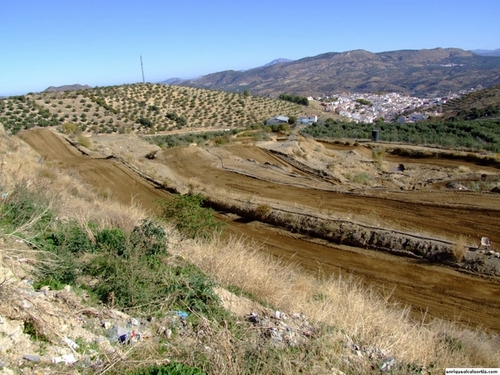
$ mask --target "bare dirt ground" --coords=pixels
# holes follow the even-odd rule
[[[307,142],[291,141],[286,143],[270,142],[260,147],[234,144],[224,147],[189,147],[164,150],[155,160],[147,161],[147,167],[161,174],[165,173],[171,181],[215,194],[241,197],[245,199],[298,207],[350,220],[453,240],[463,235],[471,246],[478,244],[478,234],[490,237],[495,248],[500,241],[500,194],[444,189],[445,183],[477,180],[484,174],[493,185],[498,181],[499,169],[463,161],[416,159],[387,156],[383,161],[373,162],[371,151],[362,146],[342,147]],[[449,268],[369,250],[336,245],[294,234],[254,221],[245,220],[227,214],[229,234],[246,236],[276,255],[297,262],[309,271],[330,275],[353,276],[403,305],[411,305],[416,318],[439,317],[499,332],[500,282],[496,279],[471,276]],[[118,160],[83,155],[61,137],[46,129],[34,129],[19,135],[46,159],[79,172],[83,179],[124,203],[137,202],[154,212],[156,199],[169,196],[166,191],[142,178]],[[145,146],[136,138],[121,137],[114,147],[113,138],[93,137],[94,148],[108,154],[122,155],[127,150],[142,159],[152,146]],[[405,164],[405,171],[398,170],[399,164]],[[295,161],[288,163],[287,155]]]

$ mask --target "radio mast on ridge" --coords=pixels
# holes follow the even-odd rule
[[[142,54],[140,57],[141,65],[142,75],[143,85],[145,82],[144,71],[143,67]]]

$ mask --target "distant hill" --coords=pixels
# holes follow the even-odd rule
[[[76,91],[90,89],[93,87],[87,85],[73,84],[74,85],[70,85],[56,86],[58,87],[52,86],[48,87],[47,89],[42,92],[52,92],[71,91]]]
[[[290,62],[294,60],[292,60],[283,58],[278,58],[262,66],[265,67],[269,67],[277,64]]]
[[[177,85],[181,85],[185,82],[196,80],[199,78],[191,79],[190,81],[189,79],[175,78],[170,78],[168,79],[163,81],[157,82],[161,84]],[[278,58],[262,66],[263,67],[267,67],[282,63],[290,62],[294,60],[292,60],[283,58]],[[239,72],[244,72],[248,70],[242,70]]]
[[[454,48],[437,48],[428,50],[405,50],[377,53],[373,53],[363,50],[357,50],[339,53],[332,52],[288,62],[282,62],[260,67],[242,72],[231,70],[214,73],[195,79],[183,81],[177,84],[188,86],[237,92],[246,90],[255,95],[276,97],[281,93],[287,93],[306,96],[318,96],[344,92],[372,92],[385,91],[420,96],[431,96],[444,95],[464,89],[500,84],[500,58],[492,56],[481,56],[472,52]]]
[[[470,51],[478,55],[485,56],[500,56],[500,49],[490,50],[485,50],[479,49]]]
[[[157,83],[163,84],[176,85],[181,83],[186,80],[179,78],[172,78],[168,79]]]

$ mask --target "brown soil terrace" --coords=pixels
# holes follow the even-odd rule
[[[363,145],[349,146],[317,143],[312,150],[295,141],[282,143],[270,142],[259,147],[241,144],[232,144],[222,147],[187,147],[158,151],[149,165],[179,188],[197,189],[220,200],[224,197],[296,211],[315,213],[334,218],[453,242],[462,235],[471,247],[478,245],[478,235],[490,237],[495,251],[500,249],[500,194],[444,189],[449,181],[499,181],[500,170],[497,166],[444,158],[411,158],[387,155],[383,162],[383,172],[377,171],[369,149]],[[441,317],[500,333],[500,283],[499,278],[477,276],[421,259],[397,256],[383,252],[331,242],[284,230],[257,220],[246,219],[231,213],[221,213],[229,222],[227,233],[245,237],[279,257],[298,263],[307,270],[327,276],[355,277],[403,305],[411,305],[415,318]],[[85,155],[64,138],[48,129],[33,129],[19,135],[44,158],[79,173],[83,180],[106,192],[119,201],[127,204],[133,201],[154,212],[158,198],[168,198],[169,193],[158,184],[144,178],[120,159]],[[136,153],[136,157],[142,158],[155,147],[141,142],[137,137],[92,137],[92,143],[108,150],[107,154],[120,155],[117,145]],[[370,185],[352,183],[344,176],[362,170],[370,179]],[[405,172],[398,171],[399,164],[404,164]],[[490,259],[488,264],[495,266],[495,259]],[[329,173],[316,173],[323,169]]]

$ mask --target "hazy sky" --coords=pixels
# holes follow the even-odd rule
[[[500,0],[459,1],[455,0],[359,0],[355,1],[317,0],[203,0],[180,1],[160,0],[114,0],[0,0],[0,95],[10,95],[41,91],[48,87],[75,83],[100,86],[142,82],[140,59],[142,54],[146,81],[155,83],[173,77],[190,78],[227,69],[241,70],[263,65],[277,58],[297,59],[327,52],[341,52],[356,49],[364,49],[372,52],[443,47],[455,47],[465,49],[500,49]]]

